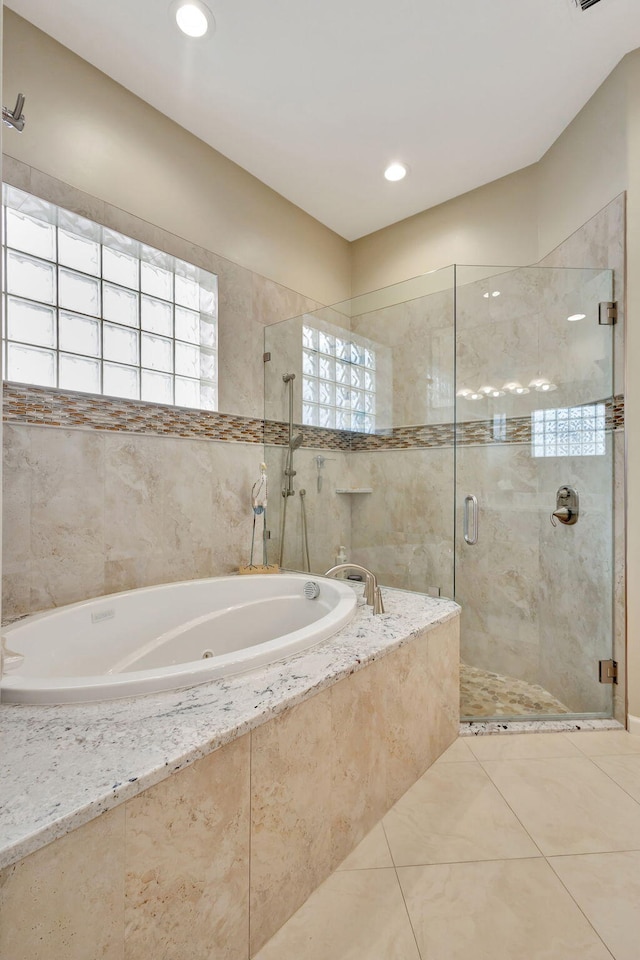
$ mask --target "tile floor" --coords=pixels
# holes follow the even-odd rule
[[[358,847],[266,945],[254,960],[514,960],[635,960],[640,957],[640,739],[620,730],[603,732],[522,734],[458,739],[391,810]]]

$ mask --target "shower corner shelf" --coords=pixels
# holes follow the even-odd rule
[[[361,488],[336,488],[336,494],[373,494],[373,489],[369,487],[363,487]]]

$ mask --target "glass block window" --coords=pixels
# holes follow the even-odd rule
[[[371,345],[352,337],[342,336],[304,325],[302,339],[302,420],[304,424],[357,432],[374,433],[376,428],[376,354]]]
[[[209,410],[217,409],[217,277],[213,274],[5,184],[3,217],[5,271],[3,342],[5,378],[12,381]]]
[[[606,451],[605,426],[605,404],[596,404],[565,408],[534,411],[532,415],[532,456],[537,457],[574,456],[587,456],[604,455]]]

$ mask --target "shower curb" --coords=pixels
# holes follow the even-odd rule
[[[477,721],[461,721],[459,733],[461,737],[479,736],[493,734],[510,734],[552,732],[569,732],[615,730],[625,730],[624,726],[614,719],[578,719],[576,720],[544,720],[522,721],[505,720]]]

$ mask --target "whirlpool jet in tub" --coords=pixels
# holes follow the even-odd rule
[[[55,703],[113,699],[201,684],[217,678],[245,672],[291,656],[331,637],[352,619],[356,608],[356,595],[351,587],[339,581],[294,574],[224,577],[143,588],[86,601],[28,617],[3,631],[6,647],[20,657],[6,659],[9,670],[2,678],[1,698],[4,702]]]

